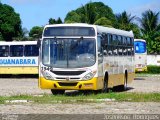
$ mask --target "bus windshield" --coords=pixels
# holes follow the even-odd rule
[[[135,41],[134,43],[135,49],[135,53],[145,53],[146,51],[146,42],[140,41]]]
[[[44,65],[59,68],[77,68],[88,67],[94,65],[96,61],[96,48],[95,39],[89,38],[90,39],[82,38],[78,38],[74,39],[68,38],[60,38],[56,39],[52,38],[48,38],[50,39],[44,39],[42,45],[42,62]]]

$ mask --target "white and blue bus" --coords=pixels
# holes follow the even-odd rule
[[[135,53],[135,71],[138,72],[147,71],[147,54],[146,41],[142,39],[134,39]]]
[[[37,46],[37,41],[15,41],[11,42],[0,42],[0,74],[38,74],[38,60],[39,50]]]
[[[39,71],[39,87],[43,89],[51,89],[52,94],[61,94],[65,92],[65,90],[99,90],[106,91],[110,88],[117,86],[124,89],[126,88],[127,84],[131,82],[134,78],[134,36],[132,31],[127,31],[111,28],[94,25],[84,24],[73,24],[67,24],[49,25],[45,25],[42,36],[42,40],[39,40],[38,45],[40,46]]]

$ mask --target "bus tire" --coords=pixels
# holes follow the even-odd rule
[[[103,93],[108,92],[108,73],[106,71],[105,75],[103,85],[102,91]]]
[[[121,85],[115,87],[114,86],[115,90],[122,91],[126,91],[127,89],[127,84],[128,76],[127,71],[125,71],[124,78],[124,83]]]
[[[55,95],[61,95],[65,93],[65,90],[59,90],[51,89],[52,94]]]
[[[126,91],[127,89],[127,85],[128,77],[128,73],[129,72],[125,71],[124,81],[123,90]]]

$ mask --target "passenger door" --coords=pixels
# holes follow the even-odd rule
[[[102,37],[100,36],[99,35],[97,39],[98,51],[98,77],[102,77],[103,75],[103,54],[102,41]]]

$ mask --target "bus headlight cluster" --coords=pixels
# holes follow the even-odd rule
[[[52,76],[47,72],[49,71],[42,71],[42,75],[46,78],[44,79],[53,79]]]
[[[96,71],[92,72],[90,72],[86,75],[84,76],[82,80],[89,80],[93,78],[96,73]]]

